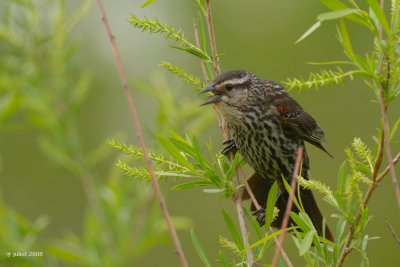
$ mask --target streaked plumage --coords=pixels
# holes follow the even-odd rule
[[[248,180],[250,186],[260,204],[265,207],[268,192],[274,181],[278,181],[280,188],[280,193],[277,197],[277,206],[281,211],[273,226],[280,227],[288,196],[283,186],[282,177],[290,181],[293,171],[298,145],[304,145],[304,141],[314,145],[329,154],[322,145],[325,140],[324,133],[315,120],[293,99],[289,95],[282,86],[274,82],[262,79],[253,74],[246,71],[239,70],[227,72],[218,76],[203,92],[213,92],[212,96],[204,104],[215,103],[226,119],[228,127],[232,136],[232,141],[227,143],[224,153],[237,149],[248,163],[255,170],[255,174]],[[313,222],[319,234],[322,235],[322,216],[310,190],[302,188],[301,195],[304,208]],[[309,180],[309,161],[306,151],[304,150],[301,176]],[[333,240],[329,228],[325,233],[327,238]],[[263,224],[263,216],[258,216],[259,223]],[[244,193],[244,198],[249,198],[248,194]],[[299,212],[295,206],[292,211]],[[255,210],[254,204],[251,210]]]

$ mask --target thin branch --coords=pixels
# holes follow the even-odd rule
[[[242,192],[240,189],[236,195],[235,194],[234,201],[235,206],[238,217],[239,225],[244,244],[245,248],[250,246],[250,244],[248,240],[249,235],[243,211],[242,202]],[[258,266],[258,265],[254,260],[254,256],[251,248],[246,250],[247,261],[249,265],[249,266],[253,267],[254,266]],[[238,188],[238,184],[236,182],[239,179],[235,179],[235,183],[236,188]]]
[[[193,23],[194,27],[194,31],[195,43],[197,47],[201,49],[200,40],[196,22],[194,19]],[[202,74],[206,83],[210,82],[209,81],[206,70],[205,65],[203,60],[200,60],[200,64],[202,72]]]
[[[395,231],[393,227],[390,223],[389,221],[384,222],[386,223],[392,235],[396,241],[399,246],[400,246],[400,239]]]
[[[279,244],[276,249],[274,255],[272,266],[275,267],[277,266],[278,259],[281,250],[278,248],[282,247],[286,231],[287,226],[289,222],[290,212],[292,210],[293,202],[295,195],[294,193],[296,188],[296,183],[297,177],[299,172],[303,154],[303,147],[301,144],[297,149],[297,154],[291,182],[291,189],[289,193],[289,197],[281,227],[282,234],[280,235]]]
[[[397,176],[396,171],[394,167],[391,150],[390,143],[390,130],[388,118],[387,113],[387,105],[385,97],[385,86],[382,81],[380,85],[380,104],[381,118],[383,122],[383,136],[385,147],[386,157],[390,167],[390,172],[395,193],[398,207],[400,208],[400,190]],[[389,60],[385,58],[387,62],[386,88],[389,89],[390,77],[390,64]],[[384,31],[382,25],[380,28],[380,39],[383,40],[384,35]],[[381,69],[380,71],[382,75],[384,71],[384,66],[383,62],[384,60],[382,57]],[[380,3],[381,8],[384,10],[384,0],[381,0]]]
[[[221,72],[219,58],[217,51],[216,43],[213,25],[212,15],[210,3],[210,0],[206,0],[205,4],[206,4],[207,19],[208,33],[209,33],[210,45],[213,59],[215,62],[215,70],[217,75],[219,75]]]
[[[391,165],[390,163],[378,177],[377,176],[376,182],[379,183],[387,174],[390,170],[391,166],[392,165],[396,164],[400,159],[400,153],[398,153],[395,157],[395,159],[394,157]]]
[[[175,228],[174,227],[170,216],[155,173],[152,162],[145,144],[138,115],[130,93],[130,89],[128,85],[119,50],[107,19],[106,12],[102,0],[97,0],[97,5],[101,14],[103,23],[111,45],[114,57],[118,70],[125,97],[126,98],[131,117],[136,130],[136,134],[145,158],[146,164],[151,177],[151,183],[168,227],[169,232],[173,240],[177,254],[179,258],[181,266],[188,267],[188,265]]]
[[[396,171],[394,167],[393,161],[390,144],[389,135],[390,132],[389,127],[388,116],[387,118],[385,99],[383,85],[381,88],[380,101],[381,113],[381,117],[383,121],[383,127],[384,131],[383,131],[385,147],[386,156],[387,160],[389,163],[390,170],[390,174],[392,179],[392,182],[396,196],[397,204],[400,209],[400,190],[397,177]]]

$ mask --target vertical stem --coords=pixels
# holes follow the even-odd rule
[[[141,127],[138,115],[130,93],[129,85],[128,85],[119,50],[107,19],[106,12],[102,0],[97,0],[97,4],[99,8],[102,18],[112,49],[120,77],[121,82],[132,120],[136,130],[136,135],[142,150],[151,179],[151,183],[168,227],[169,232],[173,240],[176,251],[180,261],[181,266],[188,267],[188,265],[175,228],[173,224],[165,201],[163,196],[155,173],[154,168],[145,144]]]
[[[387,105],[385,97],[385,85],[383,81],[380,85],[380,92],[379,96],[381,117],[383,125],[383,138],[385,146],[386,157],[390,167],[390,172],[395,193],[397,202],[398,208],[400,208],[400,191],[396,171],[394,167],[393,161],[390,144],[390,130],[388,118],[387,113]],[[386,56],[385,58],[384,52],[382,52],[381,67],[379,71],[383,75],[385,70],[384,67],[385,60],[387,65],[386,85],[386,89],[389,90],[390,76],[390,63]],[[383,40],[384,36],[384,31],[382,25],[380,28],[380,39]],[[384,0],[380,0],[380,6],[384,11]]]
[[[390,169],[391,179],[392,177],[392,182],[396,196],[397,204],[400,209],[400,192],[396,171],[394,165],[391,149],[389,137],[390,130],[385,105],[385,104],[384,90],[382,86],[381,91],[380,99],[381,113],[381,117],[383,121],[383,140],[384,138],[386,156]]]
[[[215,62],[215,71],[218,76],[221,72],[219,58],[217,51],[216,43],[213,25],[212,15],[210,3],[210,0],[206,0],[206,4],[207,20],[208,30],[210,42],[210,44],[212,56]]]
[[[294,193],[296,188],[296,184],[297,178],[299,172],[303,154],[303,147],[301,144],[297,149],[296,161],[295,164],[292,177],[291,184],[291,189],[289,193],[289,197],[281,227],[282,233],[279,240],[279,244],[276,249],[274,255],[272,266],[275,267],[277,266],[278,258],[280,254],[280,248],[282,247],[286,231],[287,226],[289,222],[290,212],[292,209],[293,204],[293,200],[295,196]]]

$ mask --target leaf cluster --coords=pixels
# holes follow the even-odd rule
[[[196,138],[183,137],[173,132],[172,137],[168,139],[161,136],[158,137],[158,141],[166,153],[160,153],[150,152],[149,154],[154,163],[156,172],[159,179],[166,178],[171,178],[180,182],[172,188],[178,190],[208,186],[203,191],[207,193],[222,193],[224,197],[231,197],[235,189],[232,180],[235,171],[237,167],[241,162],[240,156],[236,156],[232,164],[229,164],[225,158],[219,153],[214,153],[210,145],[208,148],[211,160],[204,154]],[[149,181],[150,177],[147,168],[141,167],[131,166],[124,161],[120,161],[117,165],[125,174],[135,179],[145,181]],[[143,154],[139,148],[127,145],[112,139],[108,144],[127,155],[136,162],[144,159]]]

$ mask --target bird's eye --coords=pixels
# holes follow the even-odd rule
[[[225,87],[227,91],[228,90],[229,91],[233,89],[235,87],[231,84],[227,84]]]

